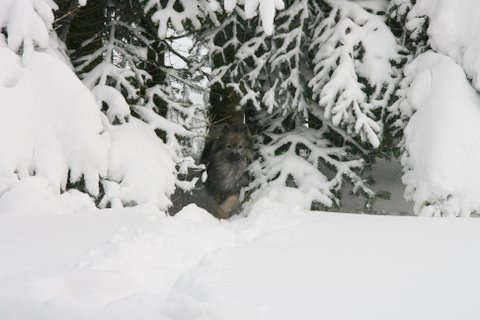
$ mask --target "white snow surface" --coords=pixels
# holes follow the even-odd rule
[[[480,189],[480,132],[480,97],[468,81],[463,70],[449,57],[430,51],[419,56],[405,68],[406,82],[411,84],[405,93],[407,97],[400,105],[401,112],[406,115],[413,114],[405,129],[405,141],[406,155],[402,160],[405,172],[402,180],[406,185],[405,197],[415,203],[414,210],[417,214],[465,216],[480,211],[480,199],[477,194]]]
[[[34,216],[0,215],[0,318],[4,320],[23,319],[119,320],[124,319],[256,319],[356,319],[479,319],[480,313],[476,293],[480,285],[478,248],[480,244],[480,219],[436,219],[417,217],[374,216],[304,211],[297,207],[276,203],[264,198],[257,202],[248,216],[219,221],[204,210],[192,204],[186,207],[174,217],[166,216],[151,205],[123,209],[87,210],[65,215],[50,215],[48,209]]]

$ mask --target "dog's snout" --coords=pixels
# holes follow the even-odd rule
[[[230,161],[237,161],[241,159],[242,157],[241,152],[238,150],[233,150],[232,148],[228,154],[228,156],[227,156]]]

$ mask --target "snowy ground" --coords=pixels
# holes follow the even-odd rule
[[[445,219],[310,212],[264,200],[257,203],[247,218],[237,217],[228,221],[218,221],[205,211],[191,204],[174,217],[169,217],[150,207],[108,210],[84,210],[73,214],[57,215],[0,215],[0,319],[100,320],[116,319],[333,319],[480,319],[480,308],[476,294],[480,285],[478,248],[480,244],[480,219]]]
[[[375,201],[369,213],[382,214],[405,215],[413,215],[413,205],[405,200],[404,195],[404,191],[405,187],[401,180],[402,178],[402,166],[398,160],[387,161],[380,158],[365,175],[370,176],[374,179],[375,183],[372,187],[376,192],[388,192],[390,195],[390,199],[382,199],[380,198]],[[343,200],[342,209],[345,212],[364,212],[365,199],[362,197],[351,195],[348,186],[348,184],[343,193],[342,200]]]

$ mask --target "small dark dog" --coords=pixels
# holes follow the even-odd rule
[[[248,176],[247,169],[248,165],[253,161],[254,157],[253,141],[246,125],[242,125],[224,124],[211,129],[207,138],[204,150],[202,154],[201,161],[206,167],[208,177],[205,183],[207,191],[215,203],[215,214],[218,218],[225,219],[231,217],[240,206],[239,196],[241,188],[247,186],[250,180]]]

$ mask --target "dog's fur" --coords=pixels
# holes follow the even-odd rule
[[[207,173],[208,177],[205,183],[206,189],[210,196],[213,200],[215,208],[215,215],[219,218],[224,219],[228,218],[238,210],[240,205],[239,197],[241,188],[247,186],[249,182],[247,170],[248,165],[253,161],[254,157],[253,141],[246,125],[240,125],[224,124],[211,129],[207,138],[204,150],[201,158],[201,162],[206,165]]]

